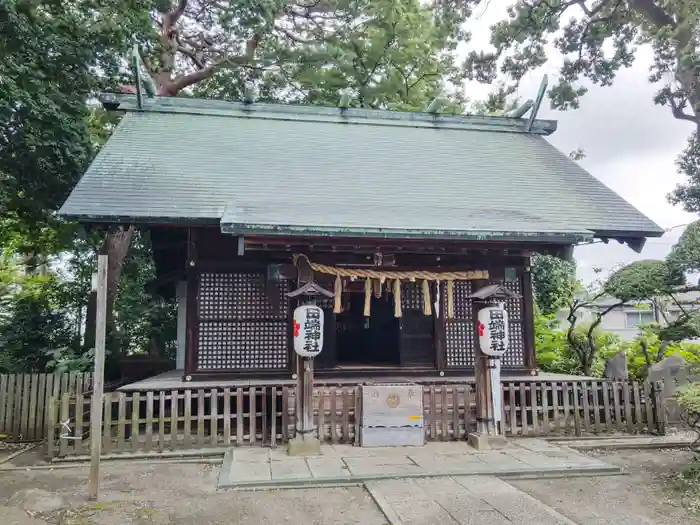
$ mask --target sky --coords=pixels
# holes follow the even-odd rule
[[[576,247],[577,276],[587,282],[608,274],[612,269],[635,260],[663,258],[684,230],[682,226],[698,218],[667,202],[666,196],[684,177],[676,171],[675,160],[684,147],[692,128],[691,123],[675,120],[668,107],[655,106],[652,98],[659,87],[649,83],[647,79],[651,56],[650,49],[640,49],[633,67],[620,72],[611,88],[582,83],[590,89],[582,99],[580,109],[561,112],[550,109],[546,96],[537,117],[558,120],[558,129],[547,139],[565,154],[580,148],[587,154],[579,163],[593,175],[619,194],[663,228],[670,230],[662,238],[648,239],[641,255],[615,241]],[[465,53],[471,49],[489,49],[490,24],[505,18],[505,9],[513,0],[492,0],[474,10],[474,16],[467,27],[472,33],[472,41],[460,51]],[[521,100],[534,99],[543,75],[548,74],[550,87],[556,83],[559,58],[555,56],[539,71],[533,72],[523,79],[518,94]],[[484,99],[491,87],[469,82],[466,87],[468,97],[473,100]],[[594,268],[601,268],[601,273],[595,273]]]

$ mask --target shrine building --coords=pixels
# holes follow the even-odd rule
[[[157,274],[152,292],[176,298],[178,306],[177,362],[169,377],[188,383],[257,379],[271,384],[296,377],[292,314],[299,300],[286,295],[309,279],[335,294],[318,302],[324,311],[323,350],[315,360],[316,380],[355,382],[365,378],[430,378],[473,375],[477,336],[473,293],[497,283],[513,293],[504,303],[509,319],[509,347],[503,358],[503,376],[536,374],[531,256],[540,252],[569,258],[575,245],[599,239],[620,241],[639,251],[648,237],[662,236],[662,229],[547,141],[558,125],[551,120],[219,101],[190,98],[145,98],[140,104],[136,96],[105,94],[101,99],[106,109],[125,113],[118,126],[59,212],[89,228],[135,227],[151,239]]]

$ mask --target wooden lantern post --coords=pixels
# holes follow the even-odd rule
[[[297,422],[296,435],[289,443],[288,451],[289,455],[304,456],[311,456],[320,455],[320,438],[323,434],[321,429],[318,437],[314,436],[316,429],[313,423],[313,391],[314,357],[322,351],[323,343],[324,313],[316,304],[316,297],[334,298],[335,294],[323,288],[311,280],[296,290],[285,295],[290,298],[296,298],[301,297],[305,303],[295,309],[294,314],[294,346],[295,352],[302,360],[298,378],[296,396],[302,402],[296,404],[302,413],[297,415]]]
[[[501,367],[500,358],[508,349],[509,344],[508,323],[508,316],[504,306],[506,300],[521,297],[500,284],[487,285],[481,281],[479,288],[469,297],[474,300],[476,339],[478,343],[476,353],[475,379],[476,383],[476,404],[477,432],[468,434],[468,442],[477,449],[497,448],[506,444],[500,428],[502,406],[500,372]]]

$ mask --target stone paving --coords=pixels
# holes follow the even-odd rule
[[[493,476],[457,476],[455,477],[398,479],[365,482],[365,487],[392,525],[559,525],[576,525],[575,523],[538,500],[503,481]]]
[[[463,442],[430,443],[422,447],[359,448],[348,445],[329,445],[322,448],[323,455],[305,458],[287,456],[285,448],[233,448],[226,452],[218,482],[218,488],[250,488],[297,487],[323,485],[352,484],[381,479],[476,475],[521,476],[592,474],[620,473],[619,468],[566,447],[535,439],[510,440],[509,447],[499,450],[477,451]]]

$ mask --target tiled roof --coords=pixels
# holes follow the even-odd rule
[[[230,233],[249,231],[322,235],[356,235],[486,238],[501,237],[550,238],[570,242],[593,236],[636,238],[662,235],[662,229],[543,138],[557,127],[554,121],[536,121],[530,133],[525,131],[525,120],[499,117],[438,117],[422,114],[255,104],[248,105],[187,99],[156,99],[140,111],[128,112],[60,211],[62,215],[86,221],[128,221],[148,223],[206,221],[219,224]],[[122,109],[133,104],[133,98],[122,98]]]

